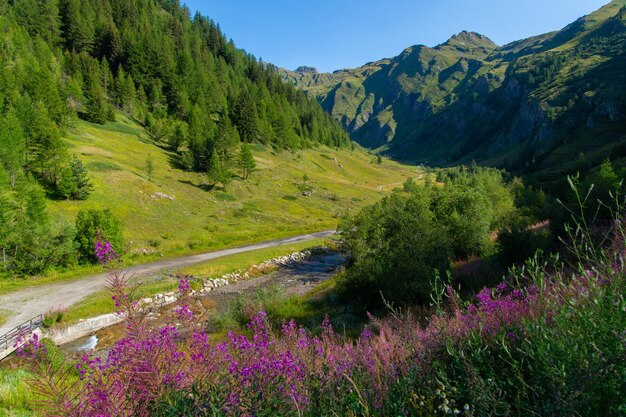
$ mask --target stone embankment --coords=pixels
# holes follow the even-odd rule
[[[294,253],[265,261],[260,264],[252,266],[246,272],[237,272],[225,274],[218,278],[203,278],[187,275],[166,274],[167,276],[187,279],[193,282],[201,281],[201,287],[198,291],[192,290],[190,295],[202,295],[221,287],[227,286],[234,282],[269,273],[273,271],[308,259],[311,255],[331,252],[328,248],[319,247]],[[42,336],[49,338],[57,345],[65,344],[94,333],[99,330],[119,323],[124,320],[124,316],[116,313],[111,313],[92,318],[84,319],[77,323],[72,325],[44,330]],[[179,296],[179,292],[167,292],[144,298],[139,301],[142,308],[148,310],[154,310],[176,302]]]

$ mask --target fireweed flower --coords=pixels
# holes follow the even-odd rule
[[[190,293],[191,289],[190,285],[189,280],[184,278],[180,278],[178,288],[181,295],[184,296],[188,295]]]
[[[181,305],[183,306],[176,307],[174,311],[178,316],[179,321],[185,321],[192,320],[194,316],[193,312],[191,311],[187,305]]]
[[[27,341],[21,340],[16,341],[14,347],[16,347],[16,354],[20,357],[27,359],[36,359],[42,355],[46,355],[47,350],[44,344],[40,341],[37,333],[33,333],[31,337]]]
[[[116,253],[113,249],[111,243],[107,241],[104,241],[98,238],[95,243],[95,254],[98,261],[103,267],[107,267],[111,262],[120,260],[119,256]]]

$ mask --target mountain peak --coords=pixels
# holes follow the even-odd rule
[[[435,49],[453,48],[463,52],[479,48],[490,50],[496,49],[498,46],[490,39],[487,36],[474,32],[464,30],[459,33],[454,35],[445,42],[437,46]]]
[[[294,71],[305,74],[303,73],[308,73],[317,74],[318,72],[317,68],[313,67],[305,66],[300,66]]]

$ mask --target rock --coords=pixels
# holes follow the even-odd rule
[[[153,194],[152,195],[153,198],[167,199],[171,201],[175,200],[175,198],[174,196],[159,192],[157,192]]]
[[[151,248],[138,248],[133,250],[132,249],[132,253],[135,253],[147,255],[155,253],[157,251]]]

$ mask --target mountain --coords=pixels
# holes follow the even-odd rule
[[[476,161],[484,164],[501,166],[517,172],[540,172],[539,181],[549,181],[570,170],[569,164],[582,152],[595,163],[607,157],[620,158],[624,156],[626,100],[626,0],[616,0],[558,31],[499,46],[480,34],[464,31],[433,48],[421,45],[409,47],[396,57],[369,63],[355,69],[340,70],[330,74],[280,70],[282,77],[317,99],[328,112],[348,130],[352,139],[368,147],[379,148],[397,158],[437,165],[449,165]]]

